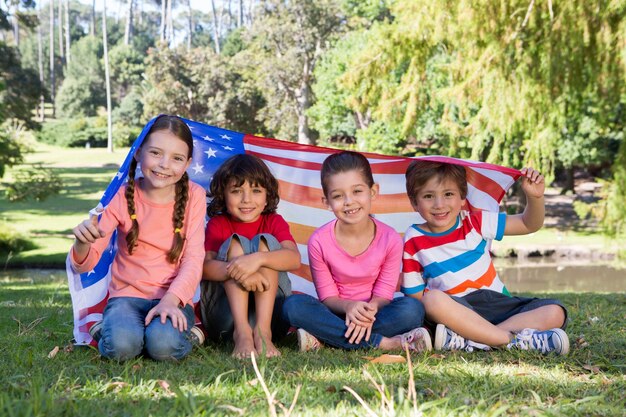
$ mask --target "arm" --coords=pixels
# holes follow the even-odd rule
[[[229,261],[226,266],[227,275],[238,281],[244,280],[256,272],[263,267],[279,271],[287,271],[297,269],[300,265],[300,254],[295,243],[291,241],[281,241],[281,249],[270,251],[261,251],[237,257]]]
[[[527,198],[527,204],[522,214],[508,216],[506,222],[504,233],[506,235],[520,235],[532,233],[540,229],[543,225],[545,213],[544,193],[545,189],[544,177],[537,171],[531,168],[522,168],[521,187]]]

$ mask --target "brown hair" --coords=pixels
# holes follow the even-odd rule
[[[374,186],[374,180],[369,162],[365,156],[357,152],[351,151],[341,151],[327,157],[323,162],[320,176],[321,178],[321,183],[324,196],[328,197],[328,183],[330,176],[337,174],[354,170],[360,172],[365,182],[370,188]]]
[[[267,203],[262,214],[268,214],[275,213],[279,202],[278,182],[272,174],[266,164],[259,158],[253,155],[247,154],[238,154],[230,158],[221,165],[214,174],[209,188],[208,197],[212,199],[207,206],[207,213],[210,218],[221,213],[226,213],[226,194],[228,186],[234,181],[235,186],[239,187],[246,181],[252,186],[259,186],[265,188],[267,192]]]
[[[447,163],[420,160],[416,159],[410,163],[406,171],[406,188],[409,199],[413,205],[417,204],[417,196],[421,188],[432,178],[437,178],[439,182],[446,180],[451,180],[459,187],[461,198],[465,200],[467,193],[467,185],[466,172],[463,166]]]
[[[173,214],[174,242],[168,254],[168,262],[175,263],[179,257],[183,248],[185,237],[182,232],[184,222],[185,210],[189,195],[189,177],[186,171],[176,185],[175,205]],[[149,140],[151,133],[162,130],[167,130],[186,143],[188,147],[188,158],[191,158],[193,153],[193,141],[191,131],[185,122],[177,116],[163,115],[157,118],[147,135],[144,144]],[[126,237],[127,247],[130,255],[137,244],[139,232],[139,223],[136,217],[135,204],[134,199],[135,179],[137,164],[137,160],[133,157],[129,170],[127,187],[125,193],[127,203],[128,211],[132,221],[132,225]]]

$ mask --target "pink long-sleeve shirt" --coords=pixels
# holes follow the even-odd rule
[[[94,268],[108,244],[111,233],[116,229],[118,250],[111,268],[111,282],[109,288],[109,297],[134,297],[148,299],[161,299],[167,292],[177,296],[183,304],[191,303],[196,289],[201,279],[204,256],[204,223],[206,208],[206,193],[202,187],[189,181],[189,197],[185,211],[184,223],[181,231],[185,238],[183,250],[177,262],[173,264],[168,261],[167,257],[174,241],[174,227],[172,221],[174,202],[159,205],[146,200],[139,187],[135,187],[135,203],[137,219],[139,223],[139,234],[137,244],[131,256],[127,251],[126,236],[132,225],[125,196],[125,186],[120,188],[102,215],[99,224],[100,229],[106,233],[106,237],[99,239],[91,245],[86,258],[80,263],[76,263],[73,248],[71,254],[72,267],[79,273],[90,271]]]
[[[376,234],[368,248],[362,253],[356,256],[351,256],[341,248],[337,242],[334,231],[337,220],[332,221],[322,226],[311,235],[308,244],[309,262],[313,279],[318,296],[321,301],[334,296],[344,299],[356,301],[369,301],[375,295],[392,301],[400,276],[402,253],[402,240],[399,234],[391,227],[373,218],[376,226]]]

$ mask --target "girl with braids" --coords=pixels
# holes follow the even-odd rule
[[[82,273],[93,269],[107,245],[112,232],[116,229],[118,250],[111,268],[111,279],[108,302],[103,314],[103,321],[95,325],[100,327],[98,347],[103,357],[122,361],[133,358],[142,353],[156,360],[181,359],[192,350],[191,331],[195,321],[192,303],[192,298],[201,278],[204,255],[204,222],[206,202],[205,189],[189,180],[186,170],[191,163],[193,144],[191,133],[187,125],[179,117],[163,115],[157,118],[142,145],[137,151],[130,167],[128,183],[121,188],[101,215],[100,223],[95,215],[76,226],[73,231],[76,238],[71,251],[71,261],[76,271]],[[137,168],[141,169],[142,177],[138,175]],[[97,340],[97,333],[91,332]]]
[[[205,243],[206,255],[204,266],[200,307],[200,316],[209,336],[213,341],[234,340],[233,357],[246,358],[253,352],[269,357],[280,356],[279,352],[272,342],[272,336],[277,338],[286,334],[289,325],[282,320],[281,312],[283,300],[291,294],[291,284],[285,271],[297,269],[300,265],[300,255],[287,223],[276,211],[279,200],[278,183],[262,160],[252,155],[241,154],[231,157],[214,173],[208,196],[212,198],[207,210],[210,220],[207,226]]]

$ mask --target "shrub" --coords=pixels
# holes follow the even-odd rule
[[[0,222],[0,254],[5,255],[12,253],[14,254],[20,252],[37,248],[34,242],[28,239],[11,228],[5,222]]]
[[[47,198],[60,192],[62,188],[62,181],[59,175],[53,171],[38,164],[31,168],[27,168],[16,170],[13,174],[14,182],[7,185],[6,194],[7,199],[13,202],[31,199],[38,201],[43,201]]]
[[[106,147],[107,143],[107,134],[106,119],[103,125],[99,117],[94,117],[90,118],[62,119],[47,122],[43,124],[42,129],[37,135],[37,139],[42,142],[65,147],[84,147],[88,142],[91,147]]]

